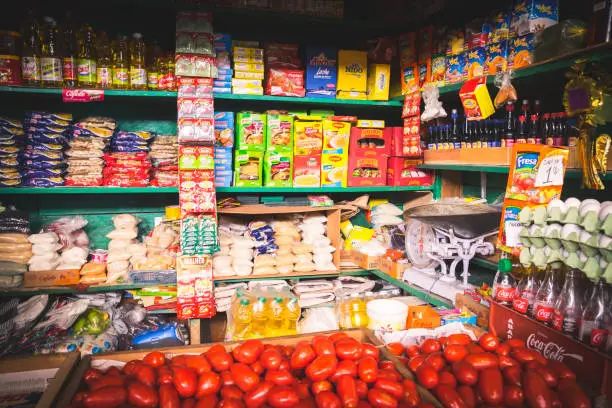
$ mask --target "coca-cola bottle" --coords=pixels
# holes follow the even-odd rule
[[[533,306],[538,287],[535,278],[533,267],[529,272],[519,283],[517,289],[517,295],[513,302],[513,309],[520,313],[532,315]]]
[[[552,323],[553,328],[574,337],[578,338],[578,329],[580,324],[580,320],[582,316],[582,298],[577,286],[578,271],[571,269],[566,274],[565,282],[555,306],[553,314]]]
[[[605,292],[605,281],[601,278],[594,288],[591,296],[583,312],[580,327],[580,340],[584,343],[588,344],[593,347],[598,349],[603,350],[606,344],[608,335],[607,324],[606,302],[607,298]]]
[[[496,274],[492,292],[494,300],[498,303],[508,307],[511,307],[516,294],[516,280],[509,274],[512,269],[512,263],[510,259],[504,258],[498,262],[498,270]]]
[[[533,317],[538,321],[545,324],[550,324],[552,320],[552,317],[556,301],[559,293],[558,291],[558,287],[555,281],[561,265],[559,262],[554,262],[548,270],[540,287],[537,292],[534,300]]]

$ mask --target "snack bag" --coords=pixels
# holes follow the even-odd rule
[[[486,47],[486,60],[484,70],[484,75],[495,75],[499,72],[505,72],[508,68],[508,41],[502,41],[497,43],[491,44]]]
[[[437,86],[442,86],[445,84],[446,64],[446,57],[443,55],[433,57],[431,65],[431,83]]]
[[[516,69],[531,65],[533,62],[533,57],[534,37],[533,33],[510,40],[510,53],[509,68]]]
[[[475,49],[470,50],[467,54],[466,69],[464,73],[468,80],[473,78],[480,77],[484,75],[484,70],[486,58],[486,52],[484,47],[480,47]]]
[[[459,55],[454,55],[447,58],[446,75],[445,79],[447,84],[451,84],[463,81],[466,64],[465,54],[457,54]]]

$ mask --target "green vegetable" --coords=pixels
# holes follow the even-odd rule
[[[108,313],[96,308],[91,308],[82,314],[73,326],[74,334],[77,335],[86,334],[97,335],[102,333],[109,326],[110,322]]]

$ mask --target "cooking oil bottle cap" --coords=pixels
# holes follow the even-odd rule
[[[282,301],[282,297],[275,297],[274,300],[279,303],[283,302]]]
[[[512,264],[511,260],[507,258],[504,258],[499,260],[498,265],[498,270],[503,273],[509,273],[512,269]]]
[[[249,300],[247,299],[242,299],[240,302],[241,305],[245,306],[249,304]]]
[[[266,297],[258,297],[258,301],[262,301],[260,302],[264,303],[268,300],[267,299]]]

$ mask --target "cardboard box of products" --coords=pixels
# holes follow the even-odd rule
[[[68,270],[60,270],[38,271],[29,271],[24,274],[23,287],[34,287],[57,286],[75,285],[79,283],[80,275],[80,269],[70,269]]]
[[[356,264],[360,267],[364,269],[369,270],[379,269],[381,258],[380,256],[372,256],[362,253],[358,251],[353,251],[353,258]]]

